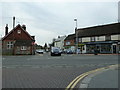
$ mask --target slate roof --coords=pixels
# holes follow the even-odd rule
[[[80,29],[77,30],[78,34],[78,37],[84,37],[97,36],[107,35],[120,34],[120,23],[115,23],[113,24],[103,25],[99,26],[91,27]]]
[[[69,35],[64,39],[67,40],[73,40],[75,38],[75,34],[71,34]]]

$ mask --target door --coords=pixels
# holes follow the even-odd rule
[[[113,53],[116,53],[116,45],[113,45]]]

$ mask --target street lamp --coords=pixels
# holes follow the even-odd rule
[[[78,40],[77,27],[77,19],[74,19],[74,20],[76,23],[75,31],[76,39],[76,53],[77,55],[78,44]]]
[[[76,23],[76,29],[77,27],[77,19],[74,19],[74,20]]]

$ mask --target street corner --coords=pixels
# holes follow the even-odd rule
[[[116,64],[115,65],[111,65],[107,67],[100,68],[92,71],[89,71],[92,73],[86,72],[90,74],[87,75],[85,75],[87,76],[83,78],[80,82],[79,88],[118,88],[118,69],[119,67],[118,66],[120,65]]]

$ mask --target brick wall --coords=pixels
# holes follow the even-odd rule
[[[73,40],[67,40],[65,41],[64,42],[64,46],[74,46],[75,45],[75,41]],[[66,45],[66,42],[70,42],[70,45]]]

